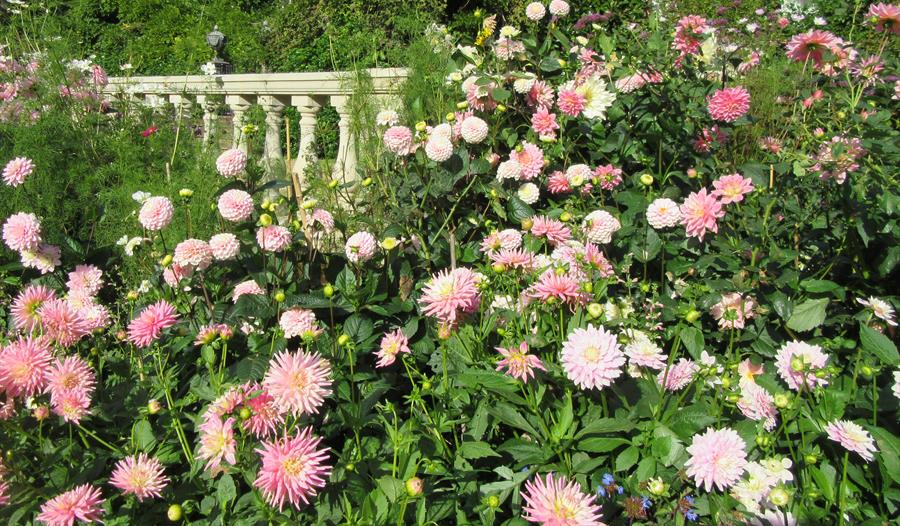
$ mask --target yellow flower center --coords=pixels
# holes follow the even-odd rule
[[[287,475],[291,477],[295,477],[299,475],[303,472],[305,465],[304,460],[300,457],[296,457],[292,456],[287,459],[283,462],[282,467],[284,471]]]
[[[600,350],[595,346],[589,346],[584,350],[583,357],[585,360],[591,363],[596,363],[599,361],[601,354]]]

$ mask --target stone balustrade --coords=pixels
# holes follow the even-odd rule
[[[183,113],[189,112],[196,103],[203,109],[203,141],[208,144],[218,120],[215,113],[223,100],[233,115],[232,146],[247,150],[247,142],[242,130],[246,114],[253,104],[259,104],[265,113],[264,152],[262,162],[272,171],[284,163],[282,148],[284,108],[294,106],[299,114],[299,137],[293,145],[297,147],[291,172],[301,183],[304,171],[315,159],[313,150],[314,134],[319,110],[326,105],[334,106],[339,116],[339,147],[332,175],[339,180],[347,181],[356,177],[356,152],[354,136],[351,132],[349,106],[351,72],[313,72],[308,73],[234,74],[209,76],[203,75],[111,77],[103,95],[110,99],[142,103],[154,108],[164,106],[167,102]],[[372,82],[372,91],[380,107],[387,107],[400,81],[406,78],[406,69],[368,69]]]

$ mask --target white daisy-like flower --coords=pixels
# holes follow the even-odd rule
[[[891,304],[883,300],[873,296],[866,299],[857,298],[857,302],[866,307],[872,310],[875,316],[885,321],[888,325],[897,326],[894,316],[895,315],[894,310]]]

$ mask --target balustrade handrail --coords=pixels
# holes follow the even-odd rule
[[[244,118],[251,105],[257,102],[266,114],[266,123],[263,162],[270,174],[279,166],[284,166],[281,141],[284,108],[289,105],[295,107],[300,115],[298,146],[291,172],[297,186],[301,186],[304,171],[315,159],[313,145],[318,111],[325,105],[333,105],[339,116],[339,142],[336,162],[332,170],[333,176],[345,182],[356,177],[356,142],[350,127],[349,101],[354,73],[346,71],[324,72],[158,76],[110,77],[103,91],[104,96],[110,99],[130,100],[144,103],[152,107],[159,107],[161,102],[170,102],[183,113],[196,103],[203,108],[203,141],[208,144],[217,120],[215,112],[221,103],[217,96],[224,96],[224,103],[232,112],[232,146],[246,150],[247,142],[242,130]],[[398,83],[408,76],[405,68],[376,68],[366,70],[372,82],[372,95],[381,101],[381,107],[392,105],[383,101],[396,92]]]

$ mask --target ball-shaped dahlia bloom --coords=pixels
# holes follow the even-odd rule
[[[5,243],[11,250],[19,252],[28,251],[35,251],[39,246],[42,240],[41,233],[41,225],[39,219],[35,215],[30,213],[20,212],[9,217],[3,227],[3,238]]]
[[[670,199],[666,198],[657,198],[648,206],[646,214],[648,222],[653,229],[660,230],[676,226],[681,222],[682,218],[680,209],[677,203]]]
[[[596,210],[587,215],[584,220],[582,225],[586,238],[591,242],[599,244],[606,244],[611,242],[612,235],[621,228],[620,222],[608,212],[601,210]]]
[[[174,215],[174,207],[172,203],[168,198],[161,196],[149,197],[143,204],[138,215],[139,221],[144,228],[151,231],[159,231],[169,225]]]
[[[258,229],[256,236],[258,244],[264,251],[273,252],[280,252],[289,246],[292,240],[292,236],[289,230],[285,227],[277,225],[269,225]]]
[[[6,164],[2,172],[2,176],[4,183],[11,187],[15,187],[23,183],[27,177],[33,173],[35,166],[33,162],[29,159],[24,157],[16,157]]]
[[[214,235],[210,239],[209,244],[213,257],[217,260],[228,260],[235,259],[239,253],[240,249],[240,244],[236,236],[231,233],[222,233]]]
[[[220,175],[227,178],[238,176],[245,168],[248,160],[246,153],[241,150],[236,148],[232,148],[222,153],[216,160],[216,167]]]
[[[552,15],[560,17],[563,17],[569,14],[570,10],[569,4],[563,0],[552,0],[549,5],[549,10]]]
[[[298,307],[284,310],[279,320],[279,324],[285,334],[285,338],[315,336],[321,333],[322,329],[318,327],[315,315],[313,311]]]
[[[460,128],[460,134],[465,141],[470,144],[477,144],[483,142],[487,137],[489,129],[488,124],[481,118],[474,116],[470,116],[463,121]]]
[[[348,239],[345,245],[345,253],[348,260],[354,263],[364,263],[373,257],[377,249],[377,241],[373,235],[365,231],[361,231],[354,234]]]
[[[615,335],[606,331],[603,327],[597,328],[591,325],[584,329],[575,329],[568,337],[564,343],[560,360],[567,377],[580,387],[584,389],[601,389],[610,385],[621,375],[626,359],[623,353]]]
[[[208,243],[205,241],[197,239],[188,239],[179,243],[174,250],[173,262],[183,267],[190,267],[197,270],[204,270],[211,264],[213,257],[213,253]]]
[[[236,189],[232,189],[225,192],[219,197],[217,205],[219,212],[225,220],[232,222],[240,222],[249,219],[252,214],[254,207],[253,197],[248,193],[244,191]]]
[[[535,21],[539,21],[546,15],[546,10],[543,4],[539,2],[532,2],[526,6],[525,12],[526,16],[529,20]]]
[[[426,155],[433,161],[440,163],[449,159],[453,153],[453,144],[448,138],[441,136],[432,137],[426,142],[425,149]]]
[[[385,131],[383,137],[383,141],[387,150],[399,156],[407,156],[415,151],[415,146],[412,132],[408,127],[402,126],[392,126]]]

